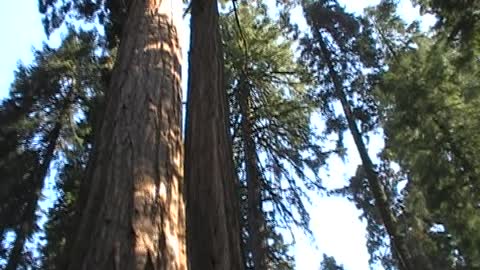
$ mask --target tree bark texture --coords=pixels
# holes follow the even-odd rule
[[[229,130],[227,97],[223,79],[223,55],[218,26],[218,13],[217,0],[192,0],[191,5],[191,39],[189,61],[189,83],[187,107],[185,157],[185,171],[188,257],[190,270],[238,270],[244,268],[240,244],[240,236],[239,213],[236,189],[236,180],[233,165],[233,157]]]
[[[340,80],[337,74],[334,66],[332,62],[330,53],[322,37],[319,38],[320,48],[325,60],[329,71],[329,75],[335,88],[335,94],[340,101],[347,120],[348,126],[353,138],[364,168],[369,185],[371,189],[375,204],[378,210],[395,252],[394,255],[398,260],[400,270],[409,270],[422,269],[415,266],[412,259],[406,244],[405,239],[401,234],[396,217],[392,212],[390,206],[384,187],[380,180],[369,155],[361,134],[355,122],[355,118]]]
[[[250,104],[251,95],[250,90],[246,84],[246,78],[241,78],[239,83],[241,86],[239,89],[239,100],[241,116],[241,122],[242,136],[244,151],[246,174],[248,214],[247,220],[248,226],[248,247],[252,256],[252,260],[254,265],[253,269],[258,270],[267,270],[265,221],[264,214],[262,208],[262,181],[259,169],[257,163],[258,159],[256,150],[256,146],[252,132],[252,112]]]
[[[107,97],[104,118],[95,141],[94,163],[89,163],[88,182],[88,197],[79,199],[85,201],[76,235],[69,249],[66,269],[73,270],[119,270],[123,269],[148,270],[175,270],[186,269],[185,224],[183,193],[183,153],[181,135],[181,55],[177,33],[176,21],[181,11],[181,1],[133,0],[130,5],[127,21],[124,26],[116,64]]]

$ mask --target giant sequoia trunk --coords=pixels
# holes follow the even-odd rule
[[[351,133],[361,159],[364,170],[365,170],[367,179],[373,195],[374,201],[389,237],[394,251],[394,255],[398,260],[400,270],[410,270],[423,269],[420,265],[416,267],[407,247],[404,237],[400,231],[397,220],[391,209],[383,184],[380,180],[369,155],[361,134],[355,122],[355,116],[354,116],[341,82],[333,63],[332,62],[330,52],[321,36],[319,41],[321,52],[328,68],[330,77],[335,89],[335,95],[340,101]]]
[[[216,0],[192,0],[191,17],[191,40],[189,62],[189,84],[187,110],[185,156],[185,173],[187,220],[187,238],[189,270],[237,270],[243,268],[240,246],[240,237],[239,214],[234,175],[232,150],[228,127],[228,111],[226,93],[223,78],[223,56],[218,26],[218,10]]]
[[[251,254],[254,267],[255,270],[267,270],[265,222],[264,214],[262,208],[262,185],[260,172],[257,163],[258,159],[257,157],[256,146],[252,132],[252,112],[250,104],[251,97],[250,90],[247,85],[246,78],[241,78],[239,83],[241,86],[238,92],[241,117],[241,124],[244,158],[246,175],[247,189],[248,215],[247,219],[248,227],[248,247]]]
[[[180,51],[175,22],[181,7],[181,2],[154,0],[133,0],[130,5],[128,17],[124,27],[116,64],[106,102],[105,114],[95,142],[95,160],[89,164],[88,196],[84,198],[85,204],[75,238],[69,249],[66,269],[73,270],[108,270],[186,269],[186,262],[182,164],[183,156],[181,136],[181,125]]]

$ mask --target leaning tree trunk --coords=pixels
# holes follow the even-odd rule
[[[106,102],[106,108],[102,124],[96,137],[95,162],[89,165],[89,191],[74,241],[69,250],[69,256],[66,269],[73,270],[111,270],[130,269],[143,270],[158,269],[171,270],[186,269],[186,262],[182,166],[183,154],[181,136],[181,81],[180,50],[175,20],[181,11],[181,1],[133,0],[130,5],[127,21],[124,26],[121,43]]]
[[[248,213],[247,217],[248,231],[248,240],[247,245],[252,257],[253,265],[255,270],[267,270],[266,236],[265,219],[262,207],[262,185],[260,172],[257,163],[257,159],[256,145],[253,137],[252,124],[252,112],[250,104],[251,97],[250,90],[246,84],[246,78],[240,78],[240,87],[238,91],[241,119],[242,140],[243,140],[247,189],[247,197]]]
[[[391,209],[384,187],[380,180],[369,155],[361,134],[355,122],[355,118],[345,93],[340,79],[337,74],[334,66],[332,62],[330,53],[322,37],[319,38],[320,48],[325,60],[329,71],[329,75],[335,88],[335,94],[340,101],[351,133],[360,156],[375,203],[386,230],[389,236],[397,259],[401,270],[410,270],[421,269],[420,267],[416,267],[408,250],[406,241],[400,231],[397,220]]]
[[[56,147],[62,127],[61,121],[58,120],[53,129],[49,133],[47,139],[47,145],[40,165],[34,170],[32,178],[32,189],[30,192],[22,218],[21,222],[15,231],[15,240],[11,249],[5,270],[17,270],[22,260],[22,255],[27,239],[35,232],[36,216],[35,214],[47,174],[51,163],[54,157]]]
[[[70,87],[68,94],[59,110],[55,123],[52,129],[45,135],[44,139],[46,146],[40,154],[39,164],[35,165],[32,171],[31,188],[28,193],[25,207],[23,211],[21,219],[15,231],[15,239],[13,243],[13,246],[10,252],[5,270],[17,270],[23,258],[23,251],[28,239],[35,231],[36,222],[37,222],[36,212],[41,195],[49,170],[51,164],[54,158],[55,152],[60,139],[64,121],[63,120],[64,116],[70,114],[76,96],[75,89],[75,82]]]
[[[243,265],[240,244],[240,236],[239,213],[236,191],[236,184],[233,163],[233,157],[228,127],[228,111],[226,93],[223,78],[223,55],[218,26],[218,9],[216,0],[192,0],[191,17],[191,39],[189,63],[189,84],[187,110],[185,156],[185,171],[188,257],[190,270],[235,270],[242,269]]]

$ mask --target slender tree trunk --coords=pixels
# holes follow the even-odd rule
[[[401,234],[397,220],[391,210],[387,195],[370,158],[361,134],[355,122],[355,118],[345,93],[340,79],[337,74],[331,59],[330,53],[322,37],[319,40],[321,50],[329,70],[329,75],[334,85],[337,98],[340,100],[348,125],[364,167],[369,185],[372,191],[376,207],[379,211],[380,215],[395,251],[394,256],[396,255],[401,270],[411,270],[422,269],[420,266],[416,267],[412,260],[404,238]]]
[[[411,241],[409,244],[407,241],[407,245],[411,248],[408,249],[417,248],[420,250],[416,253],[414,252],[410,252],[411,256],[411,260],[413,261],[415,265],[423,265],[423,269],[429,270],[431,269],[433,270],[432,262],[431,261],[426,254],[425,250],[419,245],[415,245],[413,248]],[[390,40],[386,36],[384,32],[380,27],[376,27],[376,29],[379,34],[381,40],[386,46],[388,52],[390,52],[391,56],[395,63],[399,64],[399,57],[397,52],[394,48]],[[439,123],[436,118],[433,118],[434,122],[438,124]],[[410,186],[411,182],[409,179],[407,186],[407,188]],[[439,125],[439,127],[442,131],[442,126]],[[453,146],[452,151],[456,150]],[[407,46],[405,42],[404,46]],[[429,233],[426,230],[425,233]],[[449,129],[444,129],[447,130]]]
[[[242,135],[244,146],[246,173],[247,191],[248,213],[247,221],[248,225],[249,241],[248,240],[249,249],[251,253],[255,270],[263,270],[267,269],[265,229],[265,220],[262,208],[262,185],[260,173],[257,164],[257,157],[256,146],[252,132],[252,113],[250,105],[250,90],[246,87],[245,82],[246,78],[241,78],[239,82],[241,86],[238,93],[240,106]]]
[[[238,270],[243,268],[240,244],[240,236],[239,213],[236,191],[236,182],[233,164],[233,157],[229,129],[227,100],[223,77],[223,55],[218,26],[218,9],[216,0],[192,0],[191,7],[191,38],[189,62],[189,83],[187,109],[185,156],[185,174],[187,213],[187,240],[189,263],[189,270]]]
[[[123,32],[116,65],[107,97],[105,114],[95,142],[95,162],[90,164],[87,181],[90,185],[87,198],[79,198],[86,201],[75,238],[69,249],[69,258],[64,269],[75,270],[116,270],[125,269],[148,270],[175,270],[186,269],[186,262],[182,166],[183,154],[181,136],[181,81],[180,50],[175,21],[180,13],[181,1],[132,0]]]
[[[62,126],[61,122],[57,120],[57,122],[52,130],[48,135],[47,146],[43,155],[41,163],[34,173],[32,184],[33,189],[30,193],[28,202],[23,214],[21,225],[20,223],[15,231],[15,240],[12,247],[5,270],[17,270],[22,259],[22,253],[27,239],[34,231],[36,221],[35,214],[38,203],[51,162],[52,162]]]

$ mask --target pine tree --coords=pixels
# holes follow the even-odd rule
[[[48,212],[48,219],[45,225],[45,233],[44,240],[47,242],[41,248],[41,269],[62,269],[67,239],[75,232],[76,220],[79,211],[77,205],[81,183],[84,179],[87,165],[92,153],[94,138],[100,117],[101,118],[104,105],[104,92],[108,85],[108,76],[111,72],[111,56],[106,55],[99,57],[95,57],[94,68],[82,67],[87,73],[88,78],[96,78],[90,83],[85,85],[87,89],[82,89],[86,96],[75,106],[80,109],[76,118],[81,118],[77,120],[75,133],[71,134],[75,138],[68,141],[61,154],[62,158],[61,165],[57,167],[55,191],[58,197],[51,209]],[[88,48],[93,56],[96,45]]]
[[[371,30],[357,18],[345,12],[336,1],[320,1],[311,3],[304,3],[305,15],[313,36],[303,39],[304,56],[312,69],[318,75],[324,89],[319,90],[319,96],[327,113],[334,116],[328,120],[338,125],[341,133],[346,126],[350,130],[362,162],[362,166],[377,210],[390,239],[399,268],[405,270],[417,269],[418,265],[413,260],[396,216],[392,210],[385,184],[380,177],[376,167],[369,155],[362,133],[357,125],[359,121],[364,132],[372,129],[375,123],[376,105],[371,93],[372,81],[368,73],[364,73],[364,69],[375,69],[379,67],[374,51],[374,43],[371,34]],[[332,103],[339,100],[345,119],[336,117]]]
[[[404,198],[405,190],[402,186],[407,180],[408,176],[391,169],[397,166],[384,152],[379,156],[380,161],[378,168],[379,176],[384,184],[387,197],[390,202],[393,213],[397,218],[399,227],[406,240],[407,245],[413,261],[418,265],[424,265],[424,268],[432,269],[432,264],[436,264],[435,269],[444,264],[437,258],[443,255],[432,256],[428,242],[431,242],[430,236],[419,230],[418,225],[411,224],[413,213],[405,213]],[[374,34],[374,35],[380,61],[386,70],[390,64],[395,63],[399,53],[405,50],[409,50],[416,46],[414,41],[416,36],[420,35],[418,22],[413,22],[408,26],[396,13],[397,5],[394,1],[384,0],[376,6],[367,8],[363,18]],[[370,263],[381,262],[386,269],[396,269],[395,252],[388,243],[388,235],[377,212],[373,199],[369,194],[369,186],[363,169],[361,166],[357,171],[357,175],[351,178],[348,188],[340,191],[356,204],[363,212],[361,217],[367,221],[367,247],[371,256]]]
[[[328,256],[325,254],[323,254],[323,259],[321,263],[320,270],[344,270],[344,269],[342,265],[338,265],[334,257]]]
[[[454,119],[454,115],[468,115],[467,111],[456,110],[446,118],[434,117],[434,129],[430,126],[428,118],[431,110],[441,110],[443,101],[439,103],[428,98],[423,93],[433,92],[440,84],[432,78],[450,79],[460,76],[464,78],[471,78],[470,72],[465,72],[465,56],[474,53],[471,49],[473,45],[466,40],[452,53],[445,41],[443,33],[438,29],[445,21],[437,24],[438,34],[434,40],[428,39],[421,34],[415,24],[407,27],[400,19],[393,14],[396,5],[387,1],[382,1],[381,5],[368,11],[369,18],[374,18],[374,25],[389,37],[396,37],[396,40],[384,37],[379,39],[387,48],[387,55],[385,59],[390,71],[384,75],[384,83],[378,86],[381,94],[377,97],[383,108],[382,118],[387,138],[387,146],[382,156],[385,162],[398,162],[401,171],[397,173],[399,180],[407,183],[402,192],[395,195],[400,220],[412,254],[420,261],[429,256],[434,269],[455,269],[472,268],[472,262],[466,262],[464,257],[475,258],[475,249],[468,244],[463,248],[468,255],[462,255],[459,248],[459,238],[446,229],[444,223],[432,217],[430,210],[432,200],[445,206],[457,204],[445,193],[434,193],[431,188],[438,185],[439,179],[426,180],[431,176],[443,175],[446,169],[442,156],[442,151],[452,151],[455,162],[449,166],[451,170],[463,170],[464,174],[455,176],[457,180],[465,177],[465,173],[470,174],[468,178],[473,179],[474,163],[465,154],[465,149],[455,138],[450,121]],[[443,143],[436,143],[433,152],[423,150],[440,136]],[[403,160],[407,156],[416,158],[417,167],[414,168]],[[417,136],[426,139],[425,144],[411,144]],[[463,222],[473,223],[472,215],[463,214]],[[440,75],[438,68],[447,68],[451,75]],[[447,211],[437,215],[448,220],[452,212]],[[429,167],[428,177],[417,175],[420,171]],[[450,96],[434,94],[437,99],[449,100]],[[445,51],[450,51],[441,61],[436,55],[445,55]],[[450,146],[439,150],[437,146],[446,144]],[[465,126],[470,128],[476,124],[470,123]],[[469,83],[475,84],[475,80],[467,79]],[[463,193],[464,199],[469,197],[468,193]],[[399,141],[402,141],[402,147],[397,148]],[[412,131],[412,124],[417,125]],[[418,103],[419,110],[413,102]],[[429,126],[431,131],[425,133]],[[409,78],[414,74],[416,79]],[[405,84],[406,80],[413,84]],[[473,74],[476,69],[473,64]],[[403,110],[397,110],[404,105]],[[425,89],[420,91],[412,89]],[[423,82],[419,84],[421,77]],[[425,189],[426,184],[429,188]]]
[[[11,96],[1,104],[1,109],[2,140],[8,142],[5,153],[0,159],[1,168],[7,177],[4,185],[4,190],[12,193],[7,195],[2,193],[0,211],[3,221],[1,225],[2,237],[9,229],[15,233],[15,239],[12,244],[6,269],[16,269],[29,263],[33,264],[30,251],[25,250],[25,245],[39,229],[37,225],[37,210],[43,187],[50,169],[58,158],[66,151],[68,146],[76,141],[76,135],[79,129],[74,116],[82,109],[82,102],[88,99],[87,89],[96,85],[97,73],[100,67],[97,62],[97,57],[92,53],[96,38],[92,33],[78,32],[71,30],[58,49],[52,49],[45,45],[43,49],[36,52],[35,62],[31,67],[20,66],[11,90]],[[56,162],[56,168],[62,167],[62,162]]]
[[[235,11],[227,12],[222,22],[222,33],[224,39],[228,93],[230,97],[231,125],[233,140],[234,155],[241,188],[240,196],[242,209],[243,247],[247,268],[256,269],[293,269],[293,259],[288,253],[288,247],[277,229],[297,225],[309,232],[309,216],[304,207],[304,184],[312,189],[320,187],[319,179],[306,176],[309,169],[314,176],[328,155],[314,142],[315,136],[310,125],[310,117],[314,107],[307,97],[308,74],[305,69],[295,63],[291,49],[292,43],[281,39],[287,34],[278,28],[278,21],[270,18],[267,14],[267,7],[259,3],[253,6],[241,5]]]
[[[82,133],[78,135],[81,141],[69,149],[65,154],[66,159],[65,164],[57,176],[56,190],[58,198],[48,213],[48,219],[45,225],[45,235],[44,239],[46,243],[41,249],[41,269],[62,269],[63,259],[62,254],[64,254],[66,246],[66,242],[70,234],[75,231],[75,216],[77,215],[75,206],[78,199],[79,191],[81,183],[85,175],[85,170],[90,152],[92,141],[90,125],[88,120],[81,123]]]
[[[454,269],[458,268],[475,269],[479,267],[478,256],[479,252],[476,246],[478,231],[478,193],[475,188],[478,177],[478,165],[475,158],[476,148],[479,142],[476,130],[476,120],[478,98],[472,91],[478,87],[478,69],[466,70],[457,68],[455,64],[462,54],[428,38],[418,36],[416,40],[417,48],[401,52],[384,77],[379,89],[384,115],[384,126],[387,137],[387,155],[398,163],[403,171],[408,177],[405,199],[406,210],[410,217],[412,227],[421,234],[428,236],[429,241],[425,242],[432,257],[442,256],[447,261],[443,264]]]
[[[473,0],[465,0],[461,1],[447,0],[413,0],[414,4],[419,4],[422,13],[428,13],[436,15],[438,20],[435,26],[441,36],[446,37],[450,44],[455,47],[460,48],[465,57],[460,59],[463,61],[469,61],[476,54],[480,53],[480,2]]]

